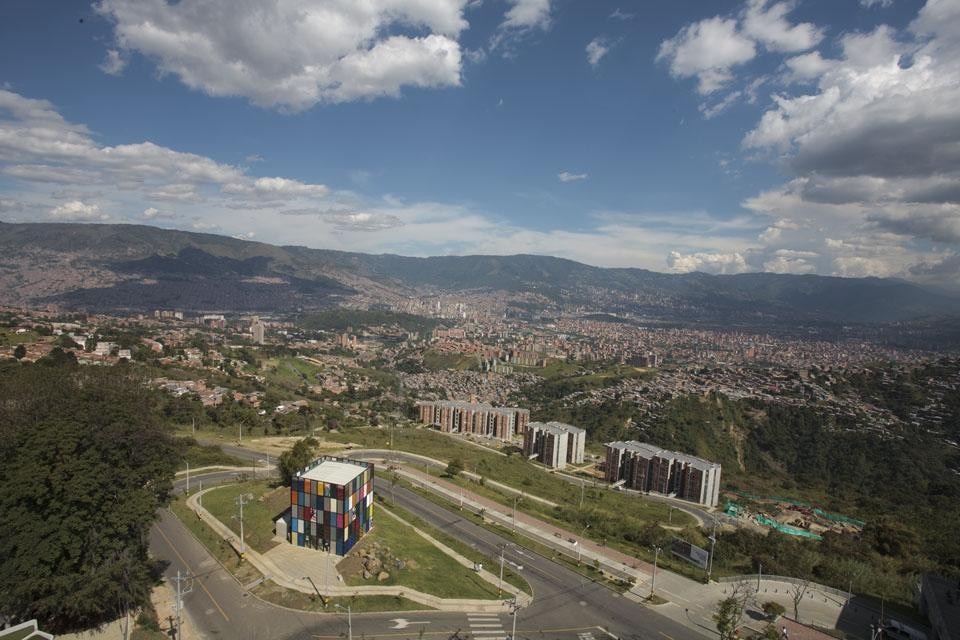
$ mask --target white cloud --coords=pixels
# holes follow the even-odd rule
[[[711,119],[724,112],[736,103],[743,94],[739,91],[733,91],[711,104],[705,103],[700,104],[698,108],[703,115],[705,119]]]
[[[667,257],[667,265],[672,272],[683,273],[698,271],[715,274],[735,274],[750,271],[744,256],[739,253],[702,253],[684,254],[672,250]]]
[[[506,13],[500,28],[525,30],[534,28],[547,29],[550,23],[551,0],[507,0],[513,5]]]
[[[871,8],[876,7],[887,8],[893,5],[893,0],[859,0],[860,5],[866,8]]]
[[[160,210],[154,207],[148,207],[143,212],[143,218],[147,220],[173,220],[177,218],[175,214],[163,211]]]
[[[629,13],[622,11],[618,6],[609,16],[608,18],[623,21],[628,21],[633,19],[637,15],[633,13]]]
[[[703,95],[709,94],[723,87],[732,77],[731,68],[751,60],[757,55],[754,41],[740,32],[735,19],[716,16],[684,27],[672,38],[661,42],[656,60],[668,62],[672,74],[676,77],[698,77],[698,92]]]
[[[107,53],[105,60],[100,66],[101,70],[110,75],[120,75],[126,67],[128,62],[118,49],[109,49]]]
[[[50,217],[59,220],[73,221],[108,220],[109,216],[103,213],[97,204],[86,204],[78,200],[66,202],[53,208],[49,213]]]
[[[819,51],[814,51],[787,59],[785,63],[791,73],[791,79],[798,81],[806,81],[817,79],[830,69],[833,63],[823,59]]]
[[[610,50],[610,45],[606,39],[602,37],[596,37],[587,44],[586,48],[587,60],[592,67],[597,68],[601,60]]]
[[[566,171],[563,171],[557,176],[560,181],[565,183],[584,180],[588,178],[588,174],[584,173],[577,174]]]
[[[776,2],[772,4],[767,0],[748,0],[742,21],[743,32],[763,44],[766,49],[777,52],[794,52],[805,51],[817,45],[823,39],[823,30],[811,23],[791,24],[785,17],[793,8],[792,2]]]
[[[174,4],[161,0],[101,0],[96,10],[113,22],[119,54],[137,52],[153,60],[162,74],[173,74],[189,87],[217,97],[242,96],[261,106],[300,111],[319,103],[333,103],[398,95],[403,87],[447,87],[460,85],[461,55],[458,36],[468,25],[463,16],[466,0],[368,0],[364,2],[332,2],[305,4],[294,0],[263,0],[240,10],[232,0],[182,0]]]

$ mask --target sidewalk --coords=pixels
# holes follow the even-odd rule
[[[590,562],[598,561],[602,570],[613,575],[628,575],[636,584],[623,595],[637,602],[643,602],[651,592],[653,566],[645,561],[577,535],[519,511],[514,515],[513,510],[495,501],[471,492],[453,483],[416,470],[400,467],[398,473],[413,484],[423,487],[476,512],[482,509],[485,518],[511,528],[571,557],[577,557],[577,546],[582,560]],[[708,637],[717,637],[712,616],[719,602],[730,595],[734,585],[728,582],[713,582],[705,584],[659,568],[656,577],[656,594],[669,602],[661,605],[650,605],[655,611]],[[818,591],[816,584],[812,583],[800,606],[800,617],[803,622],[829,628],[835,627],[846,603],[844,599]],[[764,579],[744,614],[744,624],[760,630],[765,624],[760,618],[760,606],[768,600],[779,602],[792,614],[793,604],[789,584]]]
[[[441,611],[486,612],[503,612],[511,610],[508,600],[464,599],[443,598],[402,586],[350,586],[342,584],[335,568],[339,558],[323,552],[300,547],[284,542],[263,555],[246,545],[243,557],[266,578],[283,587],[309,594],[321,590],[324,596],[341,596],[346,597],[370,595],[400,596]],[[199,497],[215,488],[211,488],[192,494],[187,500],[187,506],[240,554],[240,543],[239,536],[217,519],[200,504]],[[415,531],[436,545],[462,565],[472,569],[472,562],[414,527]],[[529,603],[530,597],[515,587],[505,583],[502,588],[525,606]],[[498,578],[488,571],[481,571],[480,575],[492,585],[497,586]]]

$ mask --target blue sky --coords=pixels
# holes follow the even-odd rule
[[[960,4],[954,0],[747,0],[728,2],[561,0],[331,0],[308,3],[288,0],[104,0],[93,5],[12,0],[0,12],[0,221],[129,222],[218,233],[279,244],[407,254],[532,253],[559,255],[598,265],[722,273],[750,271],[892,276],[945,285],[960,281],[960,79]]]

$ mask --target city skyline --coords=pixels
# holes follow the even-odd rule
[[[307,10],[285,1],[257,5],[257,22],[220,4],[109,1],[52,12],[42,3],[11,3],[0,31],[0,221],[126,222],[219,233],[273,243],[412,255],[537,253],[567,257],[590,264],[718,273],[753,271],[902,277],[930,284],[954,284],[960,274],[957,135],[960,117],[951,107],[960,96],[960,9],[946,1],[774,2],[755,0],[710,4],[563,2],[555,0],[374,2],[354,11],[334,2]]]

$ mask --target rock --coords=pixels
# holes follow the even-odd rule
[[[372,574],[368,571],[364,570],[362,574],[363,579],[365,580],[369,580],[372,578]]]
[[[390,574],[389,573],[385,571],[381,571],[377,576],[377,580],[380,582],[386,581],[390,578]]]

